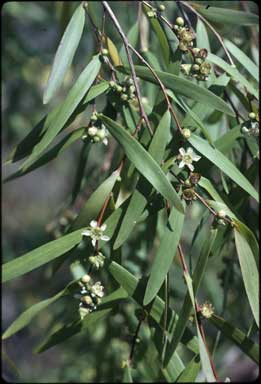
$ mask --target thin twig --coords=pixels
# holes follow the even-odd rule
[[[103,1],[102,3],[107,12],[111,19],[114,25],[118,31],[123,41],[131,71],[131,75],[133,80],[136,92],[138,102],[141,116],[144,120],[151,135],[153,135],[153,132],[151,127],[146,113],[142,104],[140,91],[134,66],[132,58],[130,53],[128,40],[121,27],[117,19],[112,10],[106,1]]]
[[[133,359],[136,343],[137,345],[138,334],[142,323],[144,319],[142,318],[140,319],[138,324],[134,335],[132,341],[131,349],[130,352],[129,359],[128,359],[130,364],[131,364]]]

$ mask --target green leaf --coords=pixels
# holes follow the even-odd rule
[[[257,363],[259,363],[259,345],[255,343],[247,337],[247,335],[238,328],[233,325],[217,315],[214,314],[207,320],[212,324],[224,335],[232,341],[247,355],[253,360]]]
[[[208,8],[197,5],[196,10],[200,13],[206,18],[211,21],[223,24],[243,26],[246,25],[254,25],[259,23],[259,19],[258,15],[251,13],[240,11],[230,9],[214,7],[210,6]]]
[[[179,198],[176,192],[167,178],[163,172],[160,167],[147,151],[140,145],[138,141],[131,136],[124,128],[109,118],[105,116],[100,114],[99,117],[105,124],[108,128],[110,132],[120,144],[121,144],[125,151],[127,156],[133,163],[137,169],[152,185],[157,191],[161,193],[164,197],[180,211],[183,213],[184,211],[183,207]]]
[[[168,65],[169,61],[169,48],[167,39],[157,18],[152,17],[154,18],[148,18],[156,35],[157,39],[159,42],[161,47],[164,60],[165,64]],[[144,4],[143,3],[143,7],[145,11],[146,16],[148,11],[151,9]]]
[[[109,264],[108,269],[109,271],[114,278],[139,305],[143,307],[143,298],[145,287],[145,280],[139,280],[124,268],[116,262],[113,261]],[[153,302],[146,309],[148,313],[157,323],[164,330],[164,323],[163,316],[165,308],[165,304],[163,300],[158,296],[156,296]],[[198,347],[197,342],[195,337],[187,327],[181,340],[181,342],[188,348],[195,353],[198,353]],[[178,319],[178,317],[173,310],[169,309],[168,311],[171,319],[172,318]]]
[[[53,260],[62,255],[71,249],[77,244],[81,242],[82,236],[81,234],[82,230],[78,230],[73,232],[68,235],[62,237],[47,243],[7,263],[3,264],[2,269],[2,283],[20,276]]]
[[[166,365],[175,351],[177,347],[186,328],[192,308],[192,303],[189,292],[187,292],[181,309],[179,313],[179,318],[176,324],[172,337],[168,346],[166,352],[164,363]],[[200,285],[200,283],[204,274],[210,253],[212,249],[215,240],[216,234],[216,230],[211,230],[210,236],[208,236],[200,253],[193,275],[193,284],[194,294],[196,295]]]
[[[96,55],[87,66],[81,74],[68,94],[66,98],[59,108],[54,110],[50,117],[48,114],[48,122],[46,126],[45,132],[42,138],[35,146],[32,153],[22,166],[22,168],[30,166],[35,160],[51,142],[55,137],[62,129],[77,107],[80,103],[84,96],[91,86],[95,79],[100,69],[101,64],[99,59],[99,55]]]
[[[139,34],[138,23],[136,22],[130,29],[127,35],[127,38],[130,44],[134,47],[136,46],[138,39]],[[125,48],[123,44],[119,52],[119,54],[121,58],[121,60],[124,65],[128,65],[128,60]]]
[[[242,236],[240,232],[235,229],[234,231],[235,237],[235,242],[238,256],[241,270],[245,288],[248,299],[253,315],[258,326],[259,326],[259,278],[258,271],[254,256],[251,248],[246,239]]]
[[[191,383],[195,382],[196,379],[200,369],[200,357],[201,356],[197,355],[193,357],[193,358],[187,365],[185,369],[183,370],[179,376],[176,381],[178,383]]]
[[[63,35],[62,39],[56,52],[52,68],[45,91],[43,97],[43,103],[46,104],[50,101],[57,92],[60,87],[62,83],[66,73],[71,64],[76,50],[79,44],[82,35],[85,19],[85,11],[83,8],[82,4],[77,7]]]
[[[148,305],[154,298],[160,289],[169,270],[176,252],[177,248],[182,232],[184,219],[184,215],[179,212],[174,208],[172,208],[169,218],[169,226],[166,227],[160,241],[160,245],[156,254],[153,262],[151,271],[147,285],[144,298],[143,305]]]
[[[83,143],[82,149],[80,153],[77,169],[75,175],[74,183],[73,187],[71,200],[70,204],[73,204],[76,198],[81,190],[84,179],[84,175],[87,163],[87,162],[91,147],[92,147],[90,142],[86,143]]]
[[[258,68],[256,64],[240,49],[230,41],[229,40],[225,40],[224,42],[226,47],[229,51],[238,61],[246,70],[257,82],[259,81]]]
[[[232,116],[236,116],[234,112],[221,98],[217,96],[213,93],[206,89],[193,83],[189,80],[183,79],[179,77],[169,73],[160,71],[155,71],[162,82],[165,86],[173,91],[173,92],[187,97],[205,105],[210,106],[214,109],[218,110]],[[143,79],[156,84],[159,85],[158,82],[148,68],[141,66],[135,66],[135,69],[138,76]],[[125,73],[130,73],[129,69],[125,67],[118,67],[117,69]]]
[[[231,161],[218,150],[210,146],[208,142],[193,133],[188,140],[193,147],[211,162],[219,168],[224,173],[237,184],[248,193],[256,200],[259,201],[258,194],[254,188],[246,178],[235,166]]]
[[[85,129],[84,127],[75,130],[64,137],[61,141],[48,151],[45,153],[31,165],[29,167],[25,167],[22,169],[20,169],[9,176],[3,180],[5,182],[10,181],[16,178],[23,176],[28,173],[46,164],[54,159],[58,156],[66,149],[76,141],[80,139],[84,133]]]
[[[34,353],[40,353],[64,341],[78,333],[82,331],[86,334],[86,330],[91,326],[105,317],[110,314],[114,306],[118,303],[127,298],[126,293],[121,287],[110,294],[102,298],[102,303],[97,311],[89,314],[82,320],[78,319],[68,324],[62,326],[50,334],[35,348]]]
[[[194,310],[194,317],[196,325],[197,331],[198,340],[200,357],[202,368],[203,371],[208,382],[216,382],[215,376],[213,371],[207,349],[200,330],[197,318],[197,314],[195,300],[194,292],[193,291],[192,280],[188,273],[184,271],[184,277],[187,285],[188,291]]]
[[[69,230],[70,232],[79,228],[90,225],[91,220],[96,220],[101,209],[107,197],[112,190],[119,175],[119,171],[116,170],[96,189],[87,201],[83,207],[78,215],[72,223]]]
[[[43,310],[48,306],[63,296],[68,294],[70,292],[69,288],[72,284],[71,282],[70,284],[54,296],[48,299],[42,301],[32,306],[21,314],[7,329],[4,333],[2,337],[3,340],[8,338],[22,329],[28,325],[33,319],[33,318],[37,316],[39,312]]]
[[[256,99],[259,99],[258,90],[253,87],[251,83],[250,83],[246,80],[244,76],[242,76],[236,68],[229,64],[219,57],[210,53],[208,55],[208,60],[214,64],[221,68],[227,73],[235,80],[242,84],[246,88],[248,92],[255,96]]]
[[[124,383],[131,383],[133,382],[131,372],[131,368],[128,363],[127,363],[125,367],[124,366],[123,382]]]
[[[37,346],[34,350],[34,353],[39,353],[43,352],[52,347],[62,342],[80,332],[87,329],[91,326],[95,325],[99,321],[106,317],[112,310],[111,308],[102,310],[98,310],[94,312],[87,315],[83,320],[76,320],[69,324],[63,326],[52,334],[47,336],[42,343]]]

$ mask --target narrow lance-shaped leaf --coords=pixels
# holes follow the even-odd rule
[[[174,208],[172,208],[169,218],[169,227],[167,226],[163,235],[161,239],[159,248],[155,256],[146,289],[143,303],[146,305],[151,302],[156,295],[160,289],[169,270],[176,252],[179,241],[181,236],[183,225],[184,219],[184,215],[182,214]]]
[[[259,20],[258,15],[253,13],[240,11],[236,10],[210,6],[208,8],[201,6],[197,6],[197,11],[201,13],[205,17],[209,20],[215,22],[220,23],[223,25],[227,24],[230,25],[237,25],[241,26],[246,25],[253,25],[258,24]]]
[[[128,297],[126,293],[121,287],[108,295],[102,298],[102,301],[98,308],[95,312],[89,314],[82,320],[79,318],[68,324],[61,326],[58,330],[52,331],[42,341],[34,350],[34,353],[40,353],[58,344],[63,342],[76,334],[81,333],[79,332],[84,331],[86,336],[86,330],[91,326],[104,318],[110,314],[114,306]]]
[[[218,110],[232,116],[236,116],[235,115],[234,111],[219,97],[207,89],[192,83],[191,81],[169,73],[160,71],[155,71],[158,76],[164,85],[175,93],[185,96],[196,101],[205,105],[210,106],[214,109]],[[136,75],[143,79],[156,84],[159,85],[158,81],[156,80],[154,76],[149,69],[144,66],[135,66]],[[130,73],[129,69],[125,67],[118,67],[117,69],[125,73]]]
[[[21,168],[30,166],[39,156],[61,130],[75,110],[91,86],[99,72],[101,63],[100,64],[99,55],[96,55],[87,66],[81,74],[72,88],[69,92],[65,100],[60,106],[56,112],[49,121],[44,134],[40,141],[35,146],[32,153]]]
[[[82,136],[84,132],[85,128],[83,127],[71,132],[67,135],[61,141],[48,151],[45,153],[31,165],[29,167],[25,167],[22,169],[20,169],[9,176],[5,179],[4,178],[4,182],[10,181],[16,178],[23,176],[28,173],[46,164],[54,159],[59,155],[66,149],[76,141],[80,139]]]
[[[224,40],[225,45],[230,52],[246,70],[256,81],[259,81],[258,67],[257,66],[245,53],[229,40]]]
[[[216,382],[215,376],[213,370],[205,343],[201,334],[197,318],[197,314],[196,307],[194,292],[193,291],[192,280],[188,273],[184,271],[184,276],[187,286],[189,295],[193,306],[194,312],[194,317],[196,325],[197,331],[198,340],[200,357],[202,368],[203,371],[207,380],[207,382]]]
[[[205,140],[194,134],[193,133],[188,140],[194,148],[219,168],[229,177],[237,184],[252,196],[255,200],[259,201],[258,194],[254,188],[246,178],[235,166],[231,161],[218,150],[210,146]]]
[[[235,80],[241,83],[247,90],[250,93],[257,99],[259,99],[258,90],[254,88],[252,84],[248,82],[248,80],[242,75],[240,73],[236,68],[229,64],[219,57],[210,53],[208,55],[208,60],[221,68],[226,72]]]
[[[119,175],[119,171],[116,170],[95,190],[81,210],[79,214],[73,222],[70,227],[69,231],[75,230],[84,226],[88,226],[91,220],[96,220],[99,213],[104,203],[106,198],[112,190]]]
[[[244,237],[242,236],[240,232],[234,229],[236,247],[243,279],[246,292],[251,309],[255,320],[259,327],[259,278],[257,266],[251,248]]]
[[[233,342],[246,354],[253,360],[257,363],[259,363],[259,345],[255,343],[249,338],[248,338],[246,334],[226,320],[214,314],[207,320],[212,324],[225,336]]]
[[[187,365],[184,370],[183,370],[179,376],[176,381],[178,383],[191,383],[195,382],[196,379],[200,369],[200,356],[198,355],[192,358],[192,359]]]
[[[77,7],[64,33],[55,56],[52,68],[45,91],[44,90],[43,102],[44,104],[48,103],[57,92],[60,87],[62,83],[66,73],[71,64],[76,50],[79,44],[83,30],[85,18],[85,11],[83,8],[82,4]]]
[[[188,322],[192,307],[192,303],[189,292],[187,292],[181,310],[179,314],[179,318],[177,322],[171,339],[166,351],[165,359],[164,364],[167,364],[171,357],[175,351],[182,336],[186,328]],[[208,239],[204,244],[201,250],[200,255],[195,268],[193,275],[193,286],[194,294],[196,295],[200,285],[201,280],[204,274],[209,256],[213,246],[217,231],[216,230],[212,230]]]
[[[71,285],[75,282],[69,283],[66,287],[54,296],[50,298],[37,303],[32,306],[21,314],[8,328],[4,333],[2,337],[3,340],[8,338],[22,329],[28,325],[39,313],[40,312],[63,296],[69,294]]]
[[[31,271],[36,268],[40,267],[40,266],[53,260],[62,255],[71,249],[82,240],[81,230],[72,232],[68,235],[62,237],[47,243],[35,249],[30,252],[2,265],[2,283],[20,276]]]
[[[54,118],[62,103],[60,103],[57,107],[44,117],[29,133],[14,149],[10,154],[7,159],[6,164],[15,162],[22,159],[27,156],[32,152],[32,148],[40,141],[43,135],[47,128],[51,125]],[[77,115],[83,112],[86,108],[89,102],[107,90],[109,86],[108,82],[104,81],[92,86],[87,93],[79,105],[71,116],[66,122],[62,129],[63,129],[70,125]]]
[[[115,262],[111,262],[108,267],[109,272],[111,273],[113,277],[128,293],[140,306],[143,306],[143,296],[145,287],[144,280],[139,280],[119,264]],[[164,314],[165,305],[164,301],[158,296],[156,296],[152,304],[147,307],[148,313],[158,324],[164,330],[163,312]],[[198,353],[198,345],[196,337],[192,333],[187,327],[181,340],[181,342],[188,348],[195,353]],[[169,309],[169,314],[172,319],[174,316],[177,321],[178,316],[173,310]]]
[[[173,205],[181,212],[183,213],[184,209],[180,199],[164,173],[163,172],[160,167],[147,151],[120,125],[109,118],[105,116],[100,114],[99,117],[105,124],[108,128],[110,132],[123,147],[128,157],[133,163],[140,173],[152,184],[155,189],[159,192]]]

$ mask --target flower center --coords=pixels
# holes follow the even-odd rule
[[[192,162],[192,157],[189,155],[187,154],[183,156],[183,161],[186,163],[191,164]]]

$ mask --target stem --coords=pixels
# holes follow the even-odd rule
[[[108,13],[114,25],[118,31],[123,41],[123,42],[126,52],[128,60],[130,66],[131,74],[134,84],[138,101],[140,112],[140,113],[146,124],[151,135],[153,135],[153,132],[151,127],[146,113],[142,104],[140,91],[134,66],[132,58],[130,53],[128,40],[121,27],[116,17],[110,7],[106,1],[101,2]]]
[[[219,41],[224,50],[225,54],[226,54],[229,61],[231,65],[235,65],[234,64],[233,60],[225,46],[222,38],[212,25],[199,13],[194,9],[191,5],[184,1],[179,2],[184,6],[191,10],[193,13],[197,15],[197,17],[201,19],[211,30],[215,35]]]
[[[135,332],[134,336],[132,340],[132,343],[130,352],[129,359],[128,358],[130,365],[132,362],[133,358],[135,349],[137,342],[138,335],[141,325],[143,321],[143,319],[140,319]]]

